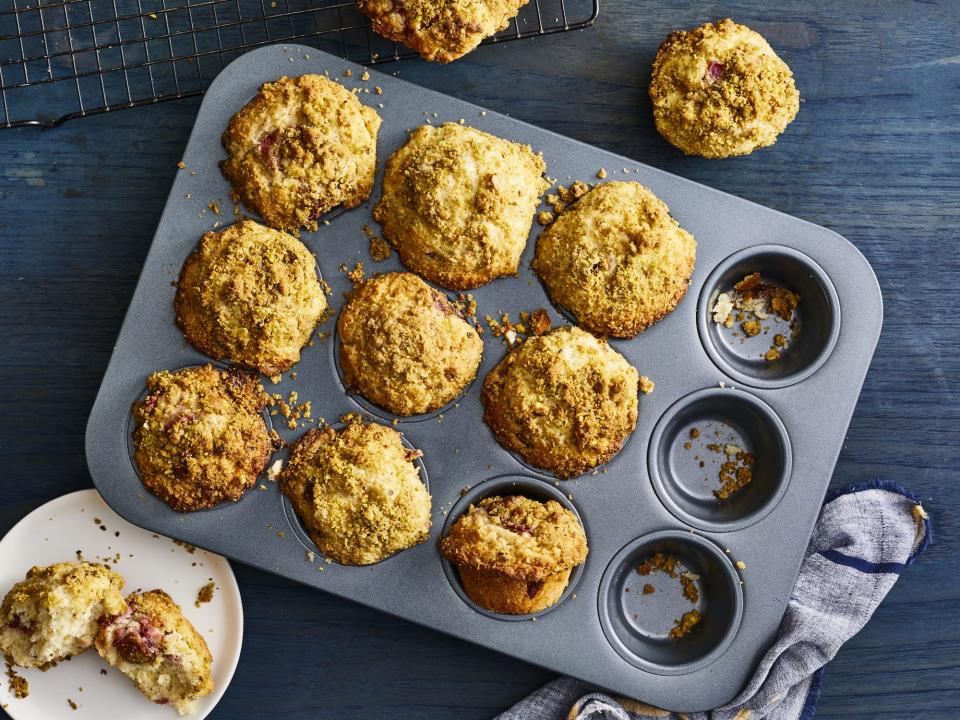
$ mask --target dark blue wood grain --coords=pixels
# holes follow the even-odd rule
[[[818,718],[956,718],[960,713],[960,561],[958,557],[960,378],[960,315],[953,306],[960,281],[960,3],[898,0],[763,2],[673,2],[606,2],[598,25],[585,31],[482,49],[446,68],[411,60],[389,68],[400,76],[833,228],[853,241],[868,256],[879,277],[887,306],[883,336],[833,480],[837,485],[877,476],[898,480],[921,494],[936,523],[936,543],[918,565],[910,568],[865,630],[848,644],[829,668]],[[85,422],[199,103],[186,101],[77,121],[54,131],[0,131],[0,464],[0,533],[37,504],[90,484],[82,455]],[[550,678],[542,670],[243,567],[237,567],[247,618],[244,652],[233,684],[213,718],[486,718]],[[763,32],[793,68],[805,101],[797,119],[776,146],[745,158],[717,162],[685,158],[662,142],[653,129],[646,91],[652,54],[667,31],[729,14]]]

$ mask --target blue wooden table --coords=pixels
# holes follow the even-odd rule
[[[832,482],[837,485],[879,476],[899,481],[921,495],[936,524],[936,542],[919,564],[909,569],[869,624],[829,666],[818,718],[957,718],[960,714],[960,564],[957,540],[960,512],[960,331],[960,313],[952,306],[960,286],[960,3],[906,0],[762,2],[651,1],[606,2],[600,20],[588,30],[481,49],[449,67],[408,60],[388,68],[405,78],[835,229],[856,244],[873,264],[884,292],[886,316],[882,338]],[[74,121],[56,130],[0,130],[0,469],[0,533],[34,507],[68,491],[91,486],[83,454],[84,425],[199,104],[188,100]],[[247,617],[243,654],[232,685],[213,718],[488,718],[552,677],[548,672],[250,569],[236,566]],[[776,146],[739,160],[713,161],[686,158],[666,145],[653,128],[646,88],[655,47],[670,30],[729,15],[764,33],[794,70],[804,101],[797,119]]]

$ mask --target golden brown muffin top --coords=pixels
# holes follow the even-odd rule
[[[545,284],[553,302],[570,310],[582,327],[599,334],[620,337],[632,337],[674,309],[686,291],[695,264],[696,242],[671,216],[667,205],[646,188],[635,182],[606,182],[596,186],[556,219],[538,239],[533,269]]]
[[[448,63],[471,51],[485,38],[505,28],[528,0],[357,0],[359,10],[371,18],[374,31],[391,40],[402,43],[415,50],[425,59]]]
[[[441,554],[454,565],[500,573],[514,579],[532,582],[542,581],[557,572],[569,569],[584,562],[588,552],[586,535],[576,515],[554,500],[541,502],[521,496],[488,497],[473,506],[452,525],[448,534],[441,542]]]
[[[370,401],[400,415],[409,415],[431,411],[453,400],[474,378],[481,359],[483,344],[475,329],[461,315],[460,309],[443,295],[413,274],[395,272],[371,277],[356,290],[338,320],[338,332],[341,343],[340,359],[346,383]]]
[[[177,511],[189,511],[211,507],[225,500],[237,500],[247,488],[251,487],[267,463],[272,447],[262,412],[268,398],[255,375],[239,370],[221,370],[209,365],[172,371],[161,371],[151,374],[147,381],[148,395],[133,405],[135,460],[145,487]]]
[[[726,18],[716,23],[707,23],[690,31],[675,31],[666,38],[656,56],[649,90],[658,130],[668,141],[688,154],[714,158],[747,154],[759,147],[771,145],[794,118],[799,108],[799,98],[790,69],[777,55],[761,35]]]
[[[62,562],[46,566],[34,566],[28,572],[24,580],[16,583],[6,595],[0,607],[0,622],[11,627],[17,626],[16,608],[33,605],[49,610],[62,606],[65,598],[69,597],[69,602],[91,607],[100,601],[106,613],[120,613],[125,607],[121,591],[124,585],[124,577],[101,564],[84,562]],[[57,592],[64,589],[65,593]]]
[[[327,304],[316,270],[314,257],[302,242],[290,235],[246,219],[221,231],[205,233],[198,248],[187,258],[180,275],[175,300],[176,322],[196,349],[216,359],[226,359],[272,376],[287,370],[300,359],[300,352],[324,314]]]
[[[312,540],[325,555],[344,564],[361,565],[374,563],[423,541],[428,537],[431,525],[431,500],[413,461],[422,454],[403,445],[400,433],[381,424],[352,421],[342,428],[311,429],[290,448],[289,462],[280,475],[281,490],[288,497]]]
[[[635,427],[638,409],[638,373],[627,360],[603,341],[576,327],[559,327],[542,336],[528,338],[518,349],[509,353],[485,378],[482,395],[485,410],[484,418],[500,444],[530,463],[564,478],[576,476],[612,458]]]
[[[543,176],[547,169],[542,157],[529,148],[453,122],[437,127],[425,125],[414,130],[407,141],[387,162],[381,199],[374,208],[374,215],[407,268],[444,287],[457,290],[473,288],[517,271],[541,193],[549,186]]]
[[[259,93],[232,118],[221,139],[228,156],[221,164],[223,174],[245,205],[262,216],[269,226],[294,232],[303,226],[315,231],[318,216],[341,204],[346,208],[355,207],[368,198],[373,188],[376,159],[376,139],[381,120],[375,110],[362,104],[355,95],[339,84],[321,75],[310,74],[292,78],[284,77],[261,86]]]

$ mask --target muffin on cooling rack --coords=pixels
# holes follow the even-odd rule
[[[413,462],[421,453],[406,447],[397,431],[383,425],[353,420],[341,428],[311,429],[290,448],[289,462],[280,474],[281,491],[288,497],[309,536],[324,555],[343,564],[364,565],[377,562],[425,540],[431,527],[431,499]]]
[[[638,411],[638,372],[627,360],[603,341],[576,327],[559,327],[542,336],[528,338],[518,349],[508,353],[484,380],[482,395],[485,421],[501,445],[531,464],[565,478],[580,475],[612,458],[635,428]]]
[[[127,610],[104,618],[96,638],[96,650],[110,665],[132,680],[140,691],[155,703],[170,704],[181,714],[189,713],[195,700],[210,693],[214,687],[211,672],[212,656],[204,639],[184,615],[180,607],[162,590],[133,593],[127,597]]]
[[[121,591],[124,584],[123,578],[103,565],[83,562],[66,562],[34,567],[6,594],[0,607],[0,652],[14,664],[25,667],[41,667],[83,652],[92,645],[102,616],[122,612],[126,606]]]
[[[390,40],[402,43],[416,51],[425,59],[445,63],[451,62],[477,47],[483,39],[507,27],[510,21],[529,0],[357,0],[358,9],[371,18],[374,31]]]
[[[320,75],[309,74],[293,78],[283,77],[261,87],[259,93],[232,118],[221,139],[228,156],[221,164],[222,173],[246,207],[260,214],[268,224],[277,229],[295,231],[304,226],[316,230],[318,217],[339,205],[352,209],[368,198],[373,188],[376,159],[376,141],[381,119],[375,110],[362,104],[355,95],[341,85]]]
[[[175,299],[176,321],[190,343],[200,351],[216,359],[226,359],[272,376],[287,370],[300,359],[300,352],[323,317],[327,305],[313,255],[297,238],[251,221],[243,221],[220,231],[205,233],[197,249],[187,258],[180,274]]]
[[[237,369],[221,370],[209,365],[151,373],[147,383],[147,396],[133,405],[133,430],[134,458],[145,487],[176,511],[191,511],[211,507],[221,502],[238,500],[264,469],[273,448],[262,412],[268,398],[255,375]]]
[[[652,101],[657,128],[666,140],[688,154],[716,158],[748,154],[758,148],[773,145],[799,110],[799,95],[790,69],[777,55],[763,37],[747,27],[726,19],[715,23],[707,23],[693,30],[673,32],[664,40],[655,58],[649,92]]]
[[[545,162],[529,148],[453,122],[437,127],[423,125],[412,132],[407,142],[389,158],[385,171],[382,196],[373,211],[406,267],[443,287],[458,290],[478,287],[496,278],[516,274],[541,194],[547,187]]]
[[[580,326],[595,333],[620,337],[632,337],[673,310],[686,292],[695,263],[696,241],[671,216],[665,203],[637,182],[605,182],[592,189],[552,223],[538,238],[533,268],[547,289],[552,301],[572,312]]]
[[[340,344],[340,362],[346,384],[368,400],[398,415],[408,415],[429,412],[453,400],[474,378],[481,360],[483,344],[475,328],[463,318],[459,307],[412,273],[395,272],[371,277],[357,289],[340,315],[337,327]]]
[[[537,612],[556,603],[568,584],[572,569],[585,561],[588,551],[585,533],[575,514],[554,500],[542,502],[519,496],[485,498],[457,520],[441,543],[441,554],[456,566],[465,592],[478,605],[495,612],[518,614]]]

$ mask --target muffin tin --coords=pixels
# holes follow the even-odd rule
[[[861,253],[834,232],[380,73],[361,81],[365,68],[310,48],[290,45],[256,49],[227,66],[207,92],[89,420],[86,441],[87,463],[100,493],[119,514],[140,526],[667,709],[694,712],[726,703],[740,690],[777,631],[881,330],[882,302],[875,276]],[[191,514],[178,514],[144,490],[132,462],[128,444],[130,404],[142,394],[149,372],[207,362],[174,327],[172,282],[204,231],[234,221],[228,187],[219,174],[220,136],[231,115],[252,97],[261,83],[286,75],[323,71],[360,91],[361,102],[384,105],[378,144],[378,184],[370,201],[355,210],[328,215],[329,224],[302,236],[332,289],[331,304],[339,310],[350,284],[342,268],[363,261],[367,274],[400,268],[395,252],[387,262],[372,263],[363,226],[380,229],[371,216],[385,160],[423,122],[459,121],[544,152],[549,175],[565,185],[577,179],[593,183],[602,167],[610,180],[637,180],[654,191],[698,242],[697,266],[687,295],[674,312],[636,338],[610,343],[657,386],[641,398],[637,428],[609,464],[581,478],[561,481],[525,465],[498,445],[482,420],[481,380],[505,354],[505,344],[488,331],[478,378],[458,401],[440,412],[396,420],[408,443],[422,450],[435,512],[430,540],[369,567],[348,567],[307,558],[312,545],[274,483],[265,477],[238,502]],[[484,611],[465,598],[455,573],[436,548],[445,526],[472,502],[496,491],[560,498],[583,519],[591,550],[561,601],[547,611],[518,619]],[[753,269],[801,293],[800,334],[795,346],[773,365],[758,359],[764,348],[743,343],[713,323],[708,312],[716,296]],[[360,411],[387,422],[395,418],[346,393],[338,371],[334,338],[304,349],[302,361],[276,385],[264,377],[266,391],[312,401],[313,415],[335,423],[345,412]],[[703,626],[678,641],[664,637],[671,620],[689,608],[666,592],[627,597],[626,586],[643,584],[634,570],[647,553],[667,549],[700,577]],[[689,458],[683,442],[693,426],[734,439],[756,455],[756,480],[724,504],[712,499],[717,474]],[[475,291],[479,317],[547,308],[555,325],[567,323],[529,269],[538,227],[534,227],[517,277],[501,279]],[[281,436],[291,441],[305,432],[273,419]],[[222,216],[207,210],[208,202],[218,202]]]

